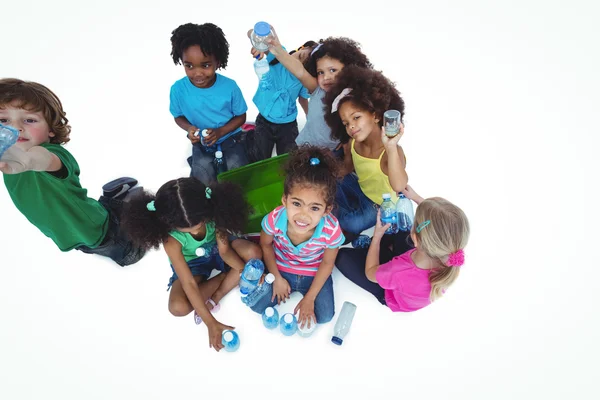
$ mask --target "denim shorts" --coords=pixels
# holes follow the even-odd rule
[[[187,262],[188,266],[192,272],[192,276],[196,276],[200,275],[207,279],[209,278],[213,270],[216,270],[222,272],[226,272],[230,270],[230,267],[226,266],[223,261],[218,253],[207,260],[204,258],[199,258],[193,259]],[[178,279],[178,277],[172,265],[171,267],[173,274],[169,281],[167,291],[171,288],[172,284]]]

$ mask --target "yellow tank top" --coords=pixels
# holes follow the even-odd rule
[[[390,185],[388,176],[384,174],[380,167],[382,158],[385,152],[385,148],[377,159],[366,158],[360,155],[355,151],[354,144],[354,140],[351,141],[351,153],[354,166],[358,179],[359,184],[364,194],[372,201],[377,204],[379,204],[383,201],[382,194],[389,193],[395,200],[395,191]]]

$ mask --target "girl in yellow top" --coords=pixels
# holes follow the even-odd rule
[[[382,202],[382,194],[389,193],[393,195],[405,189],[409,178],[405,170],[406,160],[403,150],[399,143],[404,131],[403,124],[399,134],[392,138],[386,136],[383,129],[383,115],[386,110],[394,109],[400,111],[404,116],[404,103],[393,83],[379,72],[370,69],[350,66],[340,72],[333,86],[325,95],[325,119],[331,130],[331,136],[344,144],[344,179],[338,186],[336,197],[337,208],[335,213],[345,234],[349,239],[376,224],[377,212],[375,205]]]

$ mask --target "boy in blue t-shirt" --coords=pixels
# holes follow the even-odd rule
[[[174,30],[171,37],[173,61],[177,64],[183,64],[187,76],[177,81],[172,85],[170,95],[170,111],[179,127],[185,130],[193,146],[191,161],[191,175],[207,185],[216,181],[216,172],[213,162],[215,157],[214,150],[221,150],[228,170],[240,167],[248,163],[245,149],[240,140],[241,127],[246,120],[247,107],[240,89],[232,79],[216,73],[217,69],[226,67],[229,53],[229,45],[222,30],[211,22],[200,25],[187,23]],[[206,129],[207,134],[203,146],[201,132]]]

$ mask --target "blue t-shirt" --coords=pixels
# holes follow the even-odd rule
[[[187,76],[177,81],[172,85],[170,93],[170,111],[174,118],[183,116],[192,124],[201,130],[206,129],[214,129],[222,127],[234,117],[244,114],[247,110],[247,106],[240,89],[235,81],[217,73],[215,83],[210,88],[197,88],[192,84]],[[241,132],[241,127],[220,138],[216,143],[221,143],[232,135]]]
[[[280,124],[292,122],[296,119],[298,111],[296,101],[299,96],[308,99],[309,95],[308,90],[302,86],[301,82],[280,63],[269,67],[269,72],[265,75],[270,84],[268,89],[264,89],[259,86],[253,98],[253,102],[257,107],[261,115],[270,122]],[[270,62],[275,58],[270,52],[266,58]]]

